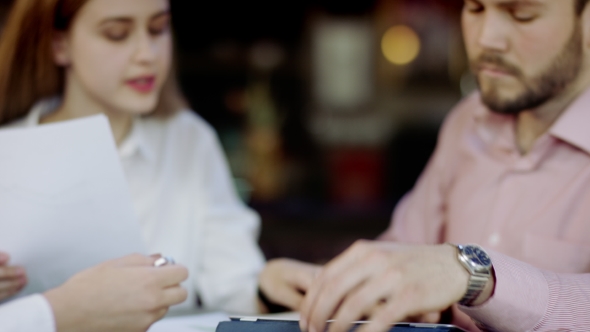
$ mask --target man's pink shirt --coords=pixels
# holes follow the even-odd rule
[[[478,94],[474,94],[462,101],[447,118],[441,130],[436,150],[427,167],[414,188],[397,206],[390,227],[380,239],[414,243],[476,243],[502,256],[506,255],[541,269],[562,273],[590,273],[590,90],[583,94],[565,110],[549,131],[538,139],[529,153],[522,155],[516,145],[515,116],[494,114],[483,105]],[[530,309],[524,325],[533,326],[544,316],[548,306],[532,305],[526,296],[520,305]],[[495,294],[491,301],[503,302]],[[548,291],[545,283],[538,291]]]

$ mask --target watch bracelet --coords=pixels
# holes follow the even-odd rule
[[[475,300],[480,296],[484,289],[490,277],[486,275],[480,274],[472,274],[470,276],[467,291],[459,302],[460,305],[468,307],[472,305]]]

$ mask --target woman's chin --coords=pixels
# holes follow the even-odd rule
[[[144,98],[137,100],[127,100],[124,102],[116,103],[120,105],[114,105],[116,109],[122,112],[133,115],[139,116],[143,115],[147,115],[155,111],[157,106],[158,98],[154,97],[155,98]]]

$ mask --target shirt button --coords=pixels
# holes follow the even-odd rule
[[[488,241],[491,246],[495,246],[499,244],[501,239],[501,238],[500,234],[496,233],[493,233],[490,237]]]

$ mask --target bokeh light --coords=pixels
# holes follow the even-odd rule
[[[383,36],[381,44],[383,54],[388,61],[397,65],[405,65],[411,63],[418,55],[420,51],[420,40],[416,32],[415,32],[409,27],[402,25],[398,25],[388,29]]]

